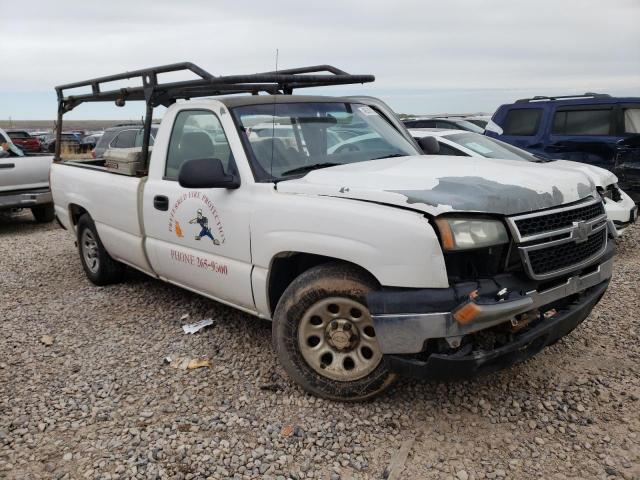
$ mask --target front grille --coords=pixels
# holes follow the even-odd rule
[[[583,220],[589,220],[595,218],[604,214],[604,207],[601,201],[600,202],[573,209],[559,211],[545,215],[533,216],[516,220],[515,223],[521,237],[526,237],[556,230],[572,226],[573,222]]]
[[[585,203],[507,218],[507,222],[513,235],[527,275],[536,280],[550,279],[580,268],[595,260],[605,252],[608,232],[605,210],[601,199],[592,199]]]
[[[528,251],[528,257],[531,270],[537,276],[544,275],[556,271],[565,269],[572,266],[581,264],[600,252],[604,247],[606,243],[607,231],[603,229],[595,233],[584,242],[580,243],[570,242],[554,246]]]

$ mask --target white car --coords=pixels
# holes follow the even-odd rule
[[[399,374],[433,378],[458,378],[488,372],[531,357],[581,324],[608,287],[615,251],[601,198],[592,180],[583,172],[552,164],[488,159],[482,162],[466,157],[425,157],[393,112],[378,99],[291,95],[293,88],[361,82],[372,77],[352,76],[329,66],[330,75],[307,75],[324,66],[230,77],[214,77],[192,64],[185,65],[204,79],[156,86],[157,73],[179,68],[174,65],[136,72],[147,81],[144,87],[107,91],[100,84],[137,75],[133,72],[58,87],[61,113],[89,101],[136,99],[170,105],[163,116],[148,165],[145,153],[150,133],[150,114],[141,157],[122,155],[123,169],[101,163],[55,162],[50,171],[57,218],[77,243],[80,261],[89,280],[99,286],[122,280],[124,265],[271,321],[273,346],[285,371],[309,393],[340,400],[368,399],[386,389]],[[279,136],[250,137],[250,126],[285,118],[295,141],[285,143]],[[356,133],[362,137],[335,150],[328,132]],[[65,89],[93,85],[93,93],[67,98]],[[222,92],[262,90],[281,94],[217,96]],[[207,132],[217,131],[215,144]],[[219,98],[193,99],[199,95]]]
[[[536,162],[549,162],[549,160],[539,158],[524,150],[496,139],[471,132],[459,130],[435,129],[410,129],[412,136],[417,139],[427,137],[433,137],[438,141],[440,155],[447,155],[466,156],[498,159],[521,160]],[[633,200],[617,186],[617,178],[612,172],[599,167],[566,160],[552,160],[554,165],[568,167],[585,173],[594,181],[599,192],[603,199],[608,218],[614,223],[617,235],[622,234],[627,227],[637,219],[638,209]]]
[[[6,143],[10,146],[8,152],[4,152],[0,158],[0,210],[8,210],[20,208],[27,208],[31,210],[37,222],[51,222],[54,218],[54,213],[52,197],[49,187],[48,175],[50,166],[53,160],[53,156],[35,155],[24,155],[20,148],[14,145],[5,131],[0,128],[0,144]]]

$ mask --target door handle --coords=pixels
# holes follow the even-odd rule
[[[158,210],[163,211],[167,211],[169,207],[169,201],[167,196],[159,195],[155,196],[153,201],[154,207]]]
[[[13,163],[3,163],[1,164],[0,165],[0,169],[11,169],[15,167],[15,164]]]

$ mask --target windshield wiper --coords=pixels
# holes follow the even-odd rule
[[[376,160],[390,158],[403,157],[408,155],[402,154],[389,154],[391,155],[387,155],[379,157],[377,157],[370,160]]]
[[[285,171],[281,175],[287,176],[288,175],[293,175],[297,174],[304,173],[314,170],[333,166],[342,165],[341,163],[325,162],[321,162],[323,163],[318,163],[299,167]]]

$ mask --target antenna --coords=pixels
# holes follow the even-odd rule
[[[274,93],[274,99],[272,117],[272,124],[271,153],[270,172],[270,176],[273,177],[273,158],[274,154],[275,134],[275,125],[276,105],[277,97]],[[279,50],[280,49],[276,48],[275,63],[275,71],[276,77],[278,74],[278,68]]]

